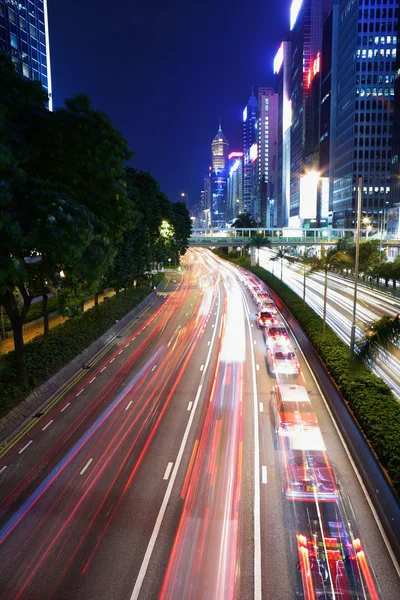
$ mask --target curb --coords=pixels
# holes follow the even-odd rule
[[[151,293],[119,321],[47,381],[36,388],[21,402],[0,420],[0,449],[21,429],[34,418],[35,413],[40,412],[77,377],[77,375],[90,368],[89,363],[94,361],[116,338],[120,337],[123,332],[138,316],[144,309],[155,301],[157,297]],[[167,284],[164,280],[157,288],[159,290]]]

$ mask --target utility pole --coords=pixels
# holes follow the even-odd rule
[[[361,219],[362,197],[362,179],[361,175],[358,179],[357,214],[356,241],[355,270],[354,292],[353,301],[353,309],[351,330],[350,347],[350,359],[352,359],[354,355],[356,321],[357,301],[358,274],[359,272],[359,253],[360,235]]]

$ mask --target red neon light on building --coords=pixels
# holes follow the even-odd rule
[[[233,151],[228,156],[228,158],[229,160],[233,158],[239,158],[243,157],[243,152]]]

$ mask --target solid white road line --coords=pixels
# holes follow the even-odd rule
[[[24,447],[19,450],[19,454],[22,454],[26,448],[28,448],[29,445],[33,443],[33,440],[30,440]]]
[[[4,472],[6,470],[7,466],[6,464],[5,466],[3,466],[0,470],[0,474]]]
[[[263,404],[261,401],[259,404],[259,409],[262,414],[263,411]]]
[[[92,457],[91,460],[90,458],[84,467],[79,474],[82,475],[83,475],[93,460]]]
[[[53,420],[50,420],[42,429],[42,431],[45,431],[53,422]]]
[[[191,400],[188,404],[187,410],[190,411],[192,409],[193,403]]]
[[[80,395],[84,390],[84,388],[82,388],[76,395],[76,397]]]
[[[100,373],[104,371],[106,368],[106,366],[104,366],[100,371]]]
[[[260,496],[260,480],[259,476],[260,470],[260,452],[259,429],[258,404],[258,400],[254,345],[253,346],[253,351],[250,351],[252,368],[253,402],[254,424],[254,432],[253,436],[254,442],[254,502],[253,506],[254,514],[254,594],[253,596],[254,600],[262,600],[261,556],[261,519]],[[247,317],[249,326],[248,328],[250,347],[251,347],[252,336],[250,324],[249,313]]]
[[[131,405],[132,405],[133,401],[134,400],[131,400],[126,407],[125,410],[128,410]]]
[[[115,359],[115,357],[113,357],[110,361],[111,364]]]
[[[96,378],[96,376],[94,376],[89,382],[89,384],[93,382]]]
[[[201,365],[200,370],[201,371],[203,371],[204,367],[204,365]]]
[[[70,404],[70,402],[68,403],[62,408],[60,412],[63,412],[65,409],[66,411],[66,409]]]
[[[140,592],[157,539],[167,507],[186,445],[197,407],[205,378],[208,365],[210,361],[212,349],[212,344],[206,358],[205,368],[203,372],[198,390],[194,401],[194,405],[185,430],[171,477],[168,483],[167,489],[162,503],[143,559],[130,600],[137,600],[139,596]],[[217,328],[215,328],[212,339],[213,344],[216,336]],[[217,291],[220,295],[220,290]]]
[[[267,484],[267,466],[263,465],[262,468],[262,482],[263,484]]]
[[[168,480],[170,474],[173,466],[173,462],[169,462],[166,469],[163,479],[166,480]]]

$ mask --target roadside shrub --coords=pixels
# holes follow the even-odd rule
[[[41,334],[25,345],[31,389],[38,386],[48,379],[79,354],[142,301],[149,293],[148,286],[122,291],[119,296],[112,296],[108,301],[90,309],[84,313],[80,317],[72,318],[50,330],[47,339]],[[15,357],[14,351],[0,357],[0,417],[7,413],[11,408],[28,395],[31,390],[23,387],[18,381]]]
[[[25,319],[25,323],[30,322],[43,317],[42,302],[34,303],[30,308],[27,314]],[[51,297],[53,298],[48,299],[48,313],[58,310],[58,303],[56,297]],[[5,331],[12,331],[11,323],[7,315],[3,312],[3,316]]]

